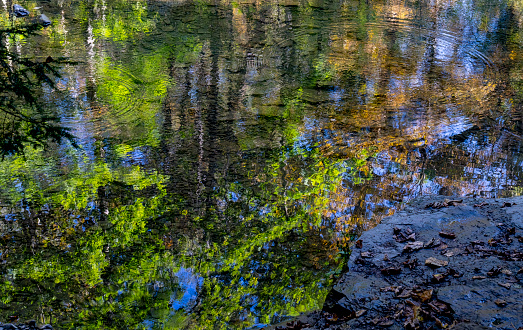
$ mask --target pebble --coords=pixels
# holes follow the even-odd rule
[[[41,14],[38,18],[38,22],[41,24],[45,27],[50,26],[52,23],[50,19],[44,14]]]
[[[13,13],[14,13],[16,17],[24,17],[29,15],[30,13],[29,11],[20,5],[16,4],[14,4],[13,7]]]

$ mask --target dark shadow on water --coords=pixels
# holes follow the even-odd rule
[[[19,154],[23,154],[24,149],[29,146],[34,147],[47,146],[48,142],[60,143],[64,140],[68,140],[73,146],[77,146],[73,136],[69,129],[60,124],[60,119],[45,107],[42,95],[42,87],[54,88],[56,79],[60,77],[59,70],[61,65],[74,63],[61,59],[54,59],[50,56],[43,60],[35,60],[28,57],[22,57],[17,52],[12,50],[10,43],[20,38],[30,38],[44,27],[39,24],[20,26],[0,30],[0,84],[1,88],[0,97],[0,155],[3,161],[5,156]]]

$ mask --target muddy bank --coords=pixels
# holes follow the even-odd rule
[[[523,197],[504,199],[461,199],[447,200],[443,197],[425,197],[412,202],[402,211],[386,219],[378,226],[362,234],[354,247],[348,265],[348,270],[338,281],[327,298],[323,310],[305,315],[292,322],[275,327],[277,329],[373,329],[379,328],[400,329],[437,329],[441,328],[470,329],[496,328],[501,329],[523,329]]]

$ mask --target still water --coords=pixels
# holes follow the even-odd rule
[[[0,165],[0,322],[13,315],[66,329],[246,329],[276,323],[304,312],[320,309],[336,276],[341,273],[354,237],[417,196],[429,194],[498,197],[522,195],[523,77],[523,1],[517,0],[366,1],[362,0],[157,0],[63,0],[35,1],[19,1],[34,16],[44,12],[54,23],[35,37],[9,41],[19,54],[38,59],[65,57],[79,63],[63,65],[55,90],[44,90],[44,99],[78,139],[79,150],[65,143],[41,150],[27,149],[24,156],[6,158]],[[10,0],[3,0],[0,21],[3,26],[26,19],[9,17]]]

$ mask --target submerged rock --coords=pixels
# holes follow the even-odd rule
[[[38,18],[38,22],[41,24],[45,27],[50,26],[52,23],[50,19],[44,14],[41,14]]]
[[[16,17],[24,17],[29,15],[30,13],[29,11],[20,5],[16,4],[14,4],[13,7],[13,13],[14,13]]]

